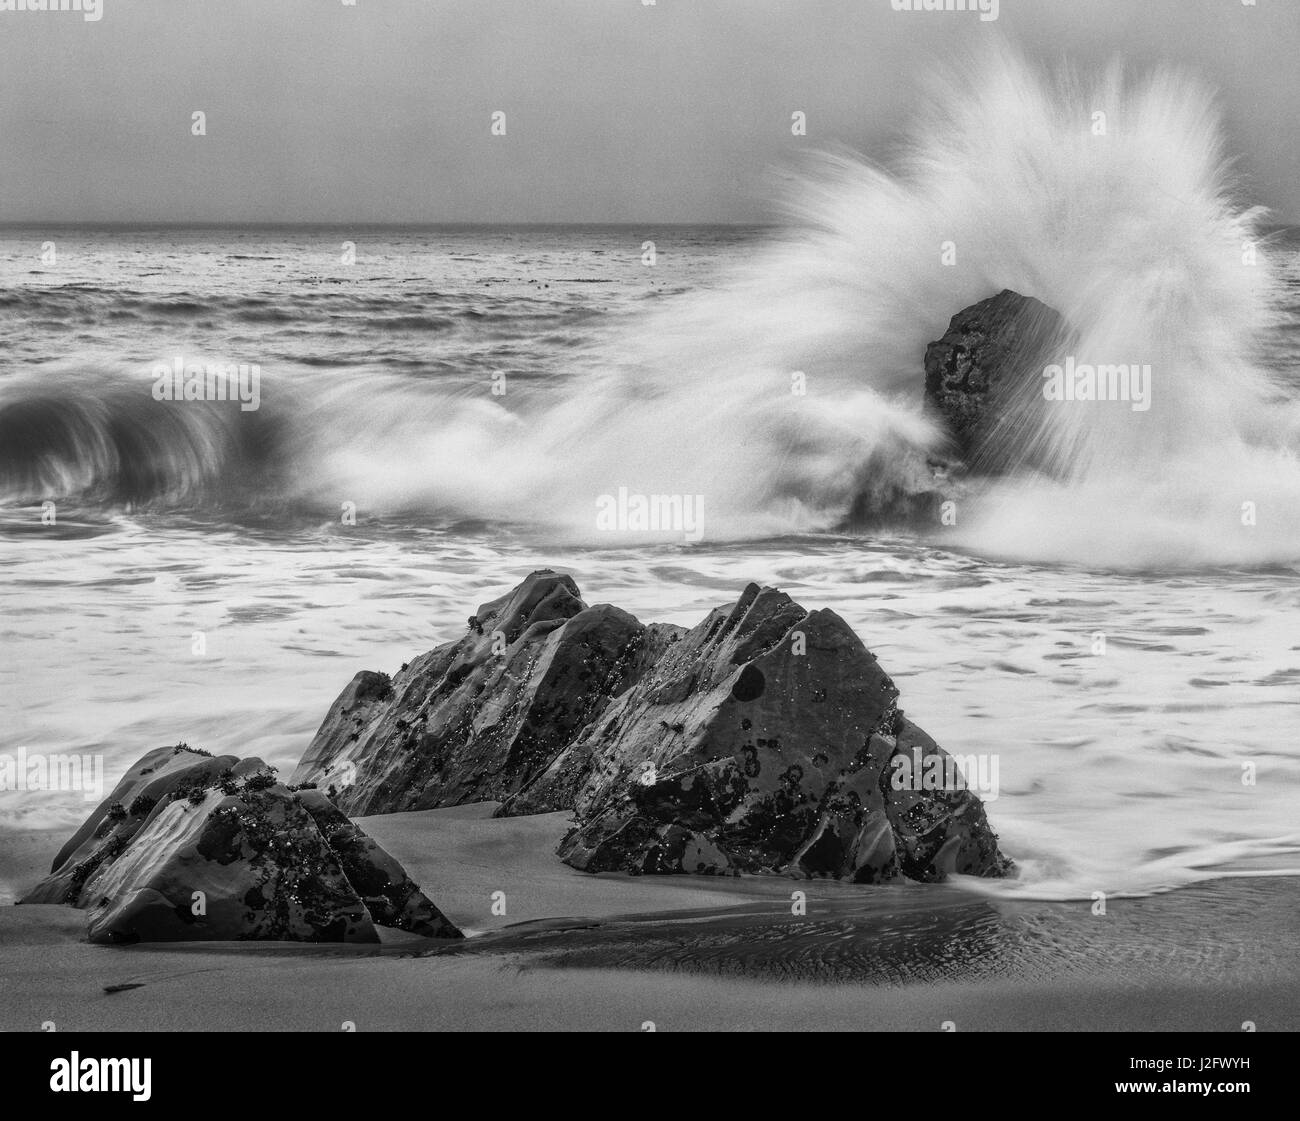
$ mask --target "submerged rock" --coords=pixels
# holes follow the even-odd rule
[[[1036,410],[1042,399],[1042,368],[1056,360],[1069,345],[1070,331],[1059,313],[1034,298],[1006,290],[962,310],[952,317],[945,335],[928,345],[924,357],[926,405],[944,420],[961,454],[972,469],[983,472],[1007,470],[1034,449],[1024,447],[1021,429],[1027,414]]]
[[[293,778],[323,785],[347,775],[353,783],[337,795],[340,807],[360,813],[380,813],[499,798],[505,815],[573,809],[577,824],[559,847],[560,856],[577,869],[672,873],[780,872],[875,883],[905,876],[930,881],[952,872],[998,877],[1009,871],[976,795],[959,779],[940,789],[914,789],[897,784],[899,756],[949,761],[949,757],[897,709],[898,689],[850,627],[831,610],[809,612],[779,591],[750,584],[736,604],[714,611],[694,629],[640,622],[611,606],[585,607],[571,578],[542,570],[471,617],[469,634],[410,663],[386,688],[377,674],[359,674],[332,708]]]
[[[297,792],[277,782],[262,760],[210,757],[182,746],[154,750],[137,762],[56,859],[50,875],[23,899],[22,903],[66,903],[87,909],[89,941],[120,943],[189,940],[277,940],[323,942],[376,942],[375,922],[430,937],[459,938],[461,934],[418,889],[399,864],[314,790]]]

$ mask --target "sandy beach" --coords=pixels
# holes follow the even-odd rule
[[[1090,903],[1011,903],[980,898],[953,886],[873,887],[788,879],[592,876],[573,871],[552,856],[567,815],[493,819],[491,804],[360,819],[364,828],[398,858],[470,939],[452,947],[393,932],[379,948],[239,943],[100,947],[84,942],[84,913],[55,906],[0,906],[0,1029],[28,1032],[51,1020],[59,1030],[172,1031],[340,1030],[346,1021],[363,1030],[661,1030],[797,1030],[970,1031],[1240,1031],[1247,1020],[1262,1031],[1300,1028],[1300,951],[1293,934],[1300,887],[1291,877],[1222,879],[1161,895],[1109,902],[1107,916],[1092,915]],[[13,888],[40,876],[62,837],[31,834],[4,853],[0,887]],[[807,915],[791,915],[793,891],[807,892]]]

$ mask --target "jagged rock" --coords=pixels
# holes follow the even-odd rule
[[[461,937],[460,931],[450,923],[407,875],[400,863],[389,854],[318,791],[304,790],[298,793],[299,802],[311,816],[333,853],[338,857],[347,880],[360,896],[372,920],[378,925],[404,930],[430,938]]]
[[[578,825],[562,842],[559,855],[573,866],[590,871],[725,873],[735,871],[835,877],[867,884],[903,876],[928,882],[951,872],[997,877],[1009,871],[976,795],[966,788],[920,791],[894,789],[892,758],[922,743],[925,755],[947,755],[897,710],[897,688],[850,627],[830,610],[807,612],[783,593],[750,585],[732,608],[715,611],[673,645],[659,664],[607,709],[590,738],[576,744],[553,770],[577,769],[581,774],[574,805]]]
[[[574,809],[577,823],[558,851],[570,865],[591,871],[730,873],[772,871],[874,882],[896,878],[937,879],[952,871],[994,877],[1010,871],[974,793],[960,785],[931,791],[895,788],[895,756],[949,757],[898,710],[896,687],[850,627],[830,610],[808,612],[781,592],[750,585],[735,605],[715,611],[694,629],[640,622],[610,606],[585,607],[571,578],[543,570],[471,617],[469,634],[412,662],[386,690],[379,675],[359,674],[334,706],[293,778],[323,785],[346,772],[355,784],[337,797],[340,807],[371,814],[500,798],[504,814]]]
[[[900,714],[882,790],[902,873],[912,879],[927,881],[953,873],[983,876],[1006,875],[1011,865],[997,850],[997,836],[989,829],[982,803],[960,780],[940,790],[914,789],[894,781],[897,762],[911,758],[921,758],[923,768],[936,761],[947,767],[951,758],[922,729]]]
[[[333,705],[290,781],[338,788],[337,805],[356,816],[510,798],[548,764],[640,670],[646,629],[627,613],[607,605],[585,606],[572,579],[547,570],[531,574],[512,592],[482,606],[470,620],[467,635],[416,658],[390,681],[382,674],[360,672]]]
[[[207,789],[226,771],[238,779],[263,767],[258,760],[242,761],[231,755],[215,756],[179,745],[154,749],[138,760],[57,854],[51,867],[51,874],[22,900],[29,903],[80,903],[86,879],[106,860],[112,860],[124,850],[134,836],[166,807],[176,792],[185,793],[194,788]]]
[[[959,451],[971,468],[981,472],[1000,471],[1015,465],[1015,460],[1031,451],[1014,438],[1026,415],[1041,403],[1042,370],[1068,348],[1071,333],[1060,314],[1034,298],[1006,290],[962,310],[952,317],[945,335],[928,345],[924,357],[926,405],[945,421]]]
[[[58,856],[51,874],[20,902],[68,903],[88,910],[88,938],[93,942],[262,939],[322,942],[376,942],[375,922],[431,937],[462,937],[387,854],[316,791],[295,792],[277,782],[262,760],[206,756],[184,747],[155,749],[138,762]]]

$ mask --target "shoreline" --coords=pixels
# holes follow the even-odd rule
[[[36,1030],[50,1020],[61,1030],[337,1030],[348,1020],[360,1030],[641,1030],[647,1020],[658,1030],[942,1030],[948,1020],[959,1030],[1240,1030],[1248,1020],[1259,1030],[1300,1030],[1300,946],[1294,936],[1300,881],[1290,877],[1230,877],[1151,896],[1111,900],[1106,917],[1093,915],[1089,903],[1006,902],[943,885],[862,887],[821,880],[587,875],[562,866],[551,853],[568,815],[491,819],[492,803],[358,819],[472,938],[446,946],[387,930],[380,946],[267,943],[170,943],[105,948],[85,943],[85,913],[61,906],[0,906],[0,1030]],[[791,893],[806,892],[806,916],[791,915]],[[493,892],[504,892],[506,914],[493,914]],[[12,849],[2,873],[13,879]]]

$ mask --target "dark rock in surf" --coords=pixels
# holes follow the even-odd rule
[[[874,883],[903,877],[930,882],[953,872],[996,877],[1009,872],[977,797],[959,781],[948,788],[922,791],[898,787],[896,756],[949,757],[897,709],[898,689],[850,627],[831,610],[807,611],[781,592],[750,585],[736,604],[713,613],[671,645],[651,669],[609,706],[592,732],[534,785],[544,791],[553,774],[573,791],[577,827],[561,842],[560,856],[578,869],[648,873],[772,872]]]
[[[515,590],[479,608],[463,637],[416,658],[392,679],[369,671],[358,674],[333,705],[293,775],[293,782],[336,788],[339,808],[354,815],[394,812],[509,798],[519,792],[590,726],[608,701],[640,673],[659,640],[628,613],[607,605],[586,606],[571,578],[547,570],[531,574]]]
[[[1062,357],[1069,344],[1070,330],[1058,312],[1035,299],[1006,290],[954,314],[944,335],[928,345],[924,357],[926,406],[944,420],[960,452],[971,468],[983,472],[1004,470],[1015,465],[1012,457],[1023,453],[1010,436],[1041,402],[1042,368]]]
[[[262,760],[210,756],[182,746],[154,750],[140,759],[57,857],[51,873],[21,903],[67,903],[88,910],[88,940],[109,943],[211,940],[273,940],[323,942],[377,942],[376,923],[429,937],[456,938],[463,936],[418,889],[398,863],[315,790],[294,791],[278,783]]]
[[[80,904],[86,879],[102,864],[109,863],[124,851],[141,828],[153,820],[177,795],[186,796],[191,789],[207,789],[225,776],[234,781],[265,767],[258,759],[243,762],[233,755],[213,756],[182,744],[153,750],[139,759],[55,856],[50,872],[21,902]]]
[[[372,920],[377,925],[406,931],[430,938],[461,938],[461,932],[446,919],[407,874],[401,864],[336,807],[324,794],[314,790],[302,790],[297,793],[298,801],[310,815],[333,854],[337,857],[346,880],[358,894]]]
[[[644,624],[610,606],[585,607],[571,578],[544,570],[478,611],[467,635],[414,661],[388,685],[377,675],[358,675],[331,710],[293,778],[323,785],[348,777],[353,785],[337,794],[340,806],[369,814],[501,798],[506,815],[572,808],[577,824],[560,846],[561,857],[578,869],[658,873],[779,872],[871,882],[939,879],[950,872],[999,877],[1009,871],[977,797],[960,781],[924,790],[898,784],[899,758],[950,759],[897,708],[897,689],[850,627],[832,611],[807,611],[781,592],[750,585],[736,604],[714,611],[695,628]]]
[[[962,474],[961,462],[941,456],[934,457],[900,439],[876,445],[857,470],[852,486],[853,500],[837,528],[844,532],[880,531],[893,528],[930,527],[940,521],[943,503],[953,497]]]

